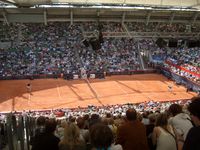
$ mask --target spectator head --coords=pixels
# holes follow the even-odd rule
[[[192,101],[189,105],[188,109],[191,115],[192,120],[196,126],[200,126],[200,97],[196,97],[192,98]]]
[[[156,115],[152,113],[151,115],[150,113],[149,117],[148,115],[149,121],[150,124],[154,124],[156,120]]]
[[[145,111],[144,113],[143,111],[142,117],[144,118],[148,118],[149,112]]]
[[[89,114],[85,114],[83,118],[85,119],[83,120],[89,120]]]
[[[97,114],[92,114],[91,117],[92,120],[98,120],[99,119],[99,115]]]
[[[37,126],[45,126],[46,118],[44,116],[40,116],[37,120],[36,124],[37,122]]]
[[[168,123],[168,115],[165,113],[162,113],[158,114],[156,121],[156,126],[161,126],[162,127],[167,125]]]
[[[64,137],[63,142],[66,143],[77,144],[79,142],[80,138],[80,131],[78,127],[75,123],[68,123],[65,128],[64,131]]]
[[[177,114],[182,113],[182,107],[178,104],[172,104],[169,108],[168,110],[169,112],[172,116],[176,116]]]
[[[79,129],[84,129],[85,125],[85,121],[82,117],[78,117],[76,121],[77,123],[77,127],[78,125]]]
[[[89,124],[90,127],[95,124],[98,123],[102,122],[101,121],[101,119],[99,115],[97,114],[92,114],[90,119]]]
[[[70,122],[74,123],[76,120],[76,118],[72,116],[69,117],[69,122]]]
[[[51,119],[47,120],[45,125],[46,133],[53,133],[56,129],[57,123],[55,119]]]
[[[89,114],[85,114],[83,117],[84,121],[85,126],[84,124],[84,129],[89,129]]]
[[[137,113],[135,109],[131,108],[130,110],[129,108],[126,112],[126,117],[128,121],[133,121],[137,119]]]
[[[90,131],[91,144],[97,149],[106,149],[110,147],[113,142],[114,138],[112,131],[107,125],[101,124],[96,124],[93,126],[92,127]]]
[[[106,113],[106,118],[111,118],[112,117],[111,113]]]

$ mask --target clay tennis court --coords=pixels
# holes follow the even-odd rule
[[[27,91],[26,85],[31,81],[29,80],[6,80],[0,81],[0,111],[28,110],[36,110],[58,108],[71,107],[75,107],[79,106],[84,107],[90,105],[107,105],[116,104],[135,103],[147,101],[151,100],[158,101],[167,101],[183,99],[188,99],[196,95],[196,93],[190,92],[187,93],[185,88],[182,86],[177,86],[174,82],[169,80],[165,77],[161,75],[157,74],[141,74],[139,75],[126,75],[114,76],[106,77],[106,79],[70,80],[70,81],[62,79],[41,79],[31,80],[32,88],[32,92],[30,95]],[[171,93],[168,89],[169,85],[173,86]]]

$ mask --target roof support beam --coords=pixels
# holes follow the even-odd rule
[[[9,0],[0,0],[0,2],[3,2],[15,5],[17,4],[13,1]]]
[[[4,18],[5,23],[9,26],[9,21],[8,23],[7,15],[5,11],[3,11],[2,14]]]
[[[123,24],[125,20],[126,14],[126,12],[123,12],[122,17],[122,22],[121,23]]]
[[[160,5],[163,6],[163,0],[160,0]]]
[[[146,24],[147,25],[148,25],[150,20],[151,15],[151,11],[149,11],[148,13],[147,11]]]
[[[170,25],[173,23],[175,15],[175,12],[172,12],[170,18]]]
[[[96,14],[97,12],[96,16],[97,14],[97,22],[99,25],[100,20],[99,17],[100,19],[100,10],[97,10]]]
[[[194,24],[196,21],[199,15],[199,13],[197,11],[192,18],[192,20],[191,24]]]
[[[73,10],[70,10],[70,25],[73,25],[73,19],[74,21],[73,14]]]
[[[123,3],[124,6],[126,4],[126,0],[124,0]]]
[[[43,13],[44,21],[45,27],[47,24],[47,10],[45,8]]]

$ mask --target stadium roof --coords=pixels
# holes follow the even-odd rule
[[[68,5],[79,5],[92,6],[90,5],[99,6],[121,6],[142,7],[156,7],[160,8],[171,9],[175,9],[173,8],[179,9],[183,9],[200,10],[200,0],[0,0],[0,4],[6,6],[11,6],[13,5],[19,7],[33,7],[37,6],[42,7],[53,7],[57,6],[60,7]]]

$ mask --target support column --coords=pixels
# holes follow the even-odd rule
[[[70,10],[70,25],[73,25],[73,12],[74,11]]]
[[[3,14],[2,12],[4,19],[5,23],[9,26],[9,21],[8,23],[7,15],[5,11],[3,11]]]
[[[45,9],[43,13],[44,21],[45,27],[47,24],[47,10]]]
[[[176,12],[172,12],[171,16],[170,17],[170,24],[171,26],[174,20],[175,14],[175,13]]]
[[[146,25],[148,25],[150,20],[151,15],[151,11],[147,13],[146,21]]]
[[[193,25],[196,21],[197,17],[198,19],[199,13],[197,11],[192,18],[191,25]]]
[[[124,24],[126,13],[127,12],[123,12],[122,19],[122,24]]]

